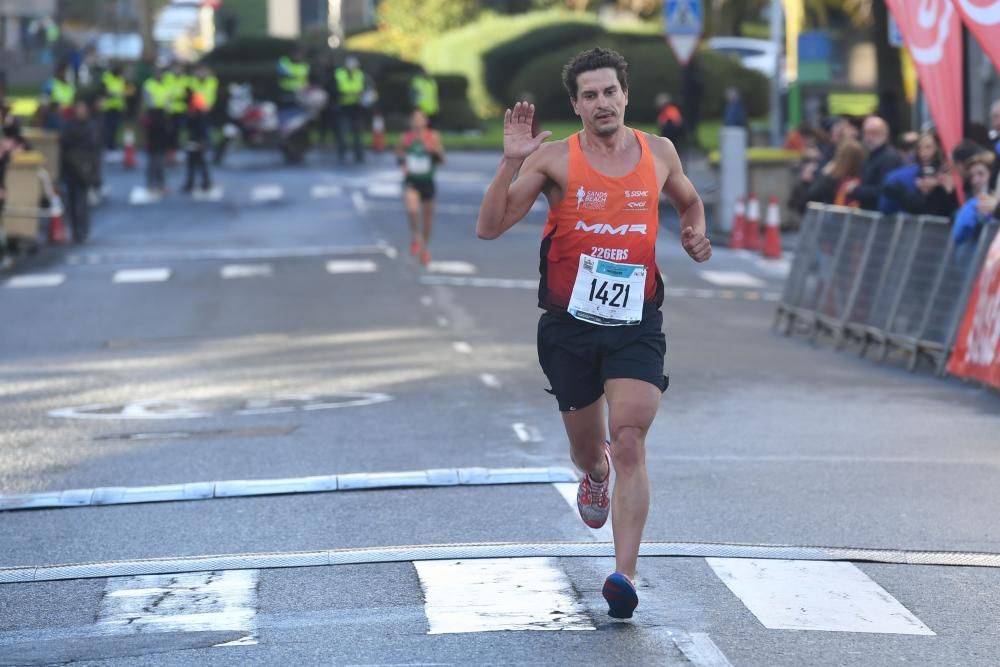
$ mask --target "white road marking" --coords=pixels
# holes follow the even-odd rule
[[[162,282],[167,281],[170,277],[172,271],[168,268],[149,268],[145,269],[128,269],[116,271],[113,276],[112,283],[133,283]]]
[[[207,190],[192,190],[192,199],[195,201],[202,201],[217,202],[223,199],[224,192],[221,186],[216,185]]]
[[[674,644],[694,667],[732,667],[732,665],[707,633],[688,633],[677,629],[668,631],[671,640]]]
[[[429,307],[433,305],[433,298],[428,295],[424,295],[420,297],[420,302],[424,307]]]
[[[736,287],[759,288],[765,286],[765,282],[745,272],[733,271],[715,271],[703,270],[699,272],[701,278],[715,285],[726,287]]]
[[[311,187],[310,192],[311,199],[323,199],[340,197],[343,193],[343,189],[339,185],[327,184],[316,184]]]
[[[28,274],[30,275],[15,276],[10,278],[4,283],[5,287],[14,288],[28,288],[57,286],[63,283],[66,277],[64,274]]]
[[[467,342],[461,341],[457,341],[452,344],[453,349],[457,352],[464,354],[471,354],[473,348]]]
[[[326,269],[328,273],[335,274],[358,273],[371,273],[377,271],[378,265],[372,260],[331,260],[326,263]]]
[[[368,184],[366,190],[366,194],[371,197],[376,198],[398,198],[402,196],[402,187],[400,183],[396,182],[375,182]]]
[[[284,197],[284,190],[281,185],[260,185],[254,186],[251,192],[251,201],[258,203],[268,202],[280,200]]]
[[[932,631],[881,587],[851,563],[810,561],[716,558],[706,558],[707,562],[723,582],[757,618],[765,628],[775,629],[853,632],[919,635],[935,635]]]
[[[437,318],[437,323],[439,327],[445,328],[450,325],[450,321],[445,317],[442,316]]]
[[[413,561],[424,592],[426,616],[429,624],[428,634],[439,634],[518,630],[550,631],[559,630],[596,630],[580,603],[570,581],[553,558],[504,559],[498,558],[481,560]]]
[[[456,274],[463,275],[469,275],[474,274],[478,271],[475,266],[467,262],[461,261],[433,261],[428,265],[427,270],[432,273]]]
[[[716,294],[715,290],[707,289],[695,289],[690,292],[697,298],[713,298]]]
[[[690,295],[691,290],[687,288],[671,287],[665,287],[664,290],[665,296],[670,296],[685,297]]]
[[[256,644],[256,615],[258,570],[228,570],[177,574],[109,578],[99,609],[97,623],[97,633],[109,636],[134,635],[147,633],[233,631],[245,634],[238,641],[241,645]]]
[[[224,279],[232,279],[256,277],[268,277],[273,275],[273,267],[269,264],[233,264],[222,267],[220,276]]]
[[[359,191],[353,191],[351,197],[352,203],[357,213],[362,215],[366,214],[368,209],[366,201],[363,194]]]
[[[779,258],[771,259],[758,258],[755,262],[755,266],[764,271],[773,275],[781,277],[787,276],[790,271],[792,259],[787,252]]]
[[[141,186],[134,186],[130,192],[129,199],[129,204],[134,205],[144,205],[154,203],[159,201],[163,198],[161,194],[152,192]]]
[[[428,285],[467,286],[476,287],[491,287],[511,289],[538,289],[538,280],[508,279],[450,276],[432,275],[424,275],[420,277],[420,283]]]
[[[552,484],[571,508],[573,514],[583,527],[590,532],[596,541],[605,542],[613,542],[613,534],[610,513],[607,523],[602,527],[598,529],[593,529],[583,523],[579,516],[577,504],[577,494],[579,482],[558,482]]]
[[[762,296],[763,300],[765,301],[778,302],[781,298],[781,294],[777,292],[765,292]]]
[[[493,388],[498,388],[502,385],[499,380],[496,376],[492,374],[484,373],[479,376],[482,383],[488,387]]]
[[[310,246],[263,248],[178,249],[171,249],[159,251],[133,251],[98,253],[90,253],[82,256],[86,264],[95,265],[103,263],[208,260],[230,260],[273,259],[352,255],[382,255],[392,257],[395,253],[395,247],[381,245],[360,245],[356,246]]]
[[[527,425],[523,423],[513,423],[512,428],[518,438],[521,442],[530,442],[535,443],[544,441],[540,432],[536,427]]]

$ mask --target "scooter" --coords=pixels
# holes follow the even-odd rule
[[[229,144],[238,138],[248,148],[278,148],[282,153],[287,164],[300,164],[311,145],[309,132],[314,122],[326,105],[327,93],[319,87],[308,87],[298,93],[295,106],[280,109],[274,102],[254,100],[250,84],[229,84],[228,91],[227,113],[228,121],[223,127],[223,137],[216,149],[214,161],[216,165],[221,164]]]

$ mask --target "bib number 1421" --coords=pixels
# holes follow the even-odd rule
[[[627,308],[629,300],[631,285],[616,282],[610,283],[610,290],[608,281],[593,278],[591,282],[589,300],[592,301],[599,301],[606,306]]]

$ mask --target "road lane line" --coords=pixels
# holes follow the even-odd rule
[[[326,269],[329,274],[336,274],[372,273],[377,271],[378,265],[372,260],[331,260],[326,263]]]
[[[221,277],[224,279],[235,279],[255,277],[269,277],[273,275],[273,267],[269,264],[233,264],[223,266],[221,270]]]
[[[694,667],[734,667],[707,633],[689,633],[679,630],[670,629],[669,633],[670,639]]]
[[[698,272],[702,279],[717,286],[724,287],[735,287],[760,288],[766,286],[765,282],[745,272],[735,271],[717,271],[703,270]]]
[[[500,388],[501,384],[499,380],[494,374],[484,373],[479,376],[482,383],[488,387],[493,388]]]
[[[428,295],[424,295],[420,297],[420,302],[424,307],[429,307],[433,305],[433,298]]]
[[[402,196],[402,185],[398,182],[373,182],[368,185],[366,189],[366,194],[371,197],[376,198],[398,198]]]
[[[155,251],[130,251],[86,254],[83,259],[87,264],[96,265],[101,263],[212,260],[253,260],[355,255],[379,255],[392,256],[395,252],[395,247],[380,245],[360,245],[358,246],[308,246],[265,248],[182,249]]]
[[[112,278],[112,283],[135,283],[166,282],[170,277],[172,271],[168,268],[157,267],[159,268],[133,269],[127,269],[116,271]]]
[[[932,631],[881,587],[853,564],[811,561],[707,558],[707,563],[731,591],[766,628],[775,629],[922,635],[935,635]]]
[[[368,211],[368,207],[364,195],[359,191],[356,190],[352,192],[351,199],[356,212],[361,215],[365,215]]]
[[[258,570],[230,570],[164,575],[152,575],[112,578],[108,580],[99,608],[96,629],[98,635],[111,636],[134,635],[147,633],[235,631],[246,634],[243,638],[222,645],[256,645],[256,619]]]
[[[341,186],[333,184],[316,184],[311,187],[310,192],[311,199],[324,199],[340,197],[343,193]]]
[[[460,275],[469,275],[474,274],[478,271],[475,266],[467,262],[461,261],[433,261],[428,265],[427,270],[431,273],[453,274]]]
[[[448,318],[442,316],[438,317],[436,321],[438,325],[443,328],[447,328],[450,324]]]
[[[276,185],[269,184],[265,185],[258,185],[254,186],[251,192],[251,201],[257,203],[263,203],[281,200],[284,196],[284,188],[280,185]]]
[[[417,561],[413,563],[419,577],[425,600],[425,613],[429,625],[428,634],[441,634],[521,630],[544,631],[575,630],[595,630],[570,581],[555,559],[547,558],[508,559],[497,558],[479,560]]]
[[[512,428],[518,438],[522,442],[530,442],[535,443],[544,441],[540,432],[536,427],[527,425],[523,423],[513,423]]]
[[[538,289],[538,280],[509,279],[499,278],[488,278],[434,275],[421,275],[420,280],[421,284],[430,285],[464,286],[481,287],[491,287],[511,289]]]
[[[66,276],[63,274],[28,274],[30,275],[13,276],[4,283],[4,287],[13,288],[25,288],[48,287],[61,285],[65,280]]]
[[[457,341],[452,344],[453,349],[457,352],[464,354],[471,354],[473,348],[467,342],[461,341]]]

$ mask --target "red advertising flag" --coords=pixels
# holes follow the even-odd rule
[[[988,55],[996,68],[1000,70],[1000,0],[952,0],[962,17],[965,24],[975,37],[983,49]]]
[[[968,306],[956,339],[954,350],[949,360],[948,371],[955,375],[977,380],[1000,388],[1000,233],[993,241],[982,270],[970,298]]]
[[[938,135],[947,154],[961,141],[963,129],[963,88],[961,22],[952,0],[885,0],[895,19],[916,68],[919,82],[929,106]]]

